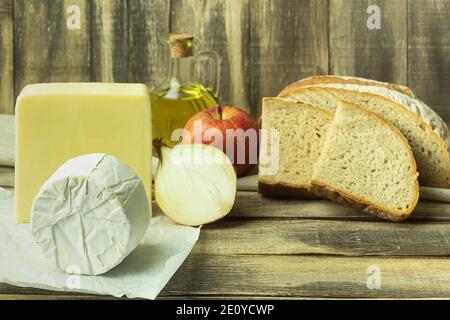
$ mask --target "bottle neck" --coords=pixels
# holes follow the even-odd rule
[[[172,81],[174,79],[178,80],[179,83],[186,83],[191,81],[190,69],[190,65],[191,61],[190,57],[187,57],[183,58],[171,58],[170,61],[170,66],[169,70],[168,81]]]
[[[179,73],[180,59],[172,58],[170,60],[169,76],[168,79],[169,81],[174,78],[178,79],[179,77]]]
[[[185,58],[175,58],[171,57],[170,62],[169,75],[163,87],[165,92],[164,97],[167,99],[178,99],[180,96],[184,85],[189,82],[189,72],[186,72],[184,68],[188,66],[189,59]]]

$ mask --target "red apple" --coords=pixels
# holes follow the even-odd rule
[[[238,177],[246,175],[254,166],[257,162],[258,154],[259,133],[257,123],[253,117],[245,111],[233,106],[222,105],[214,108],[204,110],[193,116],[186,124],[183,139],[183,143],[200,143],[213,145],[227,154],[234,166]]]

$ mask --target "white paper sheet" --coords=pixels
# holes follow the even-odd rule
[[[118,266],[105,274],[97,276],[70,275],[51,266],[33,240],[29,224],[21,225],[15,224],[14,203],[14,193],[0,187],[0,282],[23,287],[31,287],[50,290],[107,295],[118,297],[126,296],[130,298],[136,298],[155,299],[189,254],[199,237],[200,229],[176,225],[164,216],[157,216],[152,219],[150,226],[141,244]]]

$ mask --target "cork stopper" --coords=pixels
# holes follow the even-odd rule
[[[194,37],[192,35],[184,33],[174,33],[169,35],[169,40],[171,52],[171,58],[183,58],[193,56]]]

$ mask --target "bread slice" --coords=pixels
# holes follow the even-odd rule
[[[335,112],[338,100],[344,100],[361,106],[385,118],[398,128],[405,136],[412,148],[420,175],[420,183],[425,186],[447,188],[450,182],[450,166],[447,142],[449,142],[447,125],[431,109],[418,100],[389,89],[364,86],[347,85],[340,87],[333,87],[333,85],[323,85],[319,86],[313,86],[292,90],[287,94],[281,94],[281,96],[320,106]],[[428,117],[429,121],[425,121],[423,117]]]
[[[392,221],[400,221],[408,217],[417,204],[419,194],[418,175],[414,158],[408,142],[398,129],[383,118],[356,105],[340,101],[333,121],[330,126],[318,160],[314,167],[310,190],[316,194],[356,208],[373,215]]]
[[[323,75],[319,76],[314,76],[297,81],[287,86],[280,94],[280,96],[284,96],[289,95],[290,92],[299,88],[307,87],[312,85],[325,84],[349,84],[369,86],[375,86],[382,87],[394,90],[411,97],[415,97],[413,91],[409,88],[405,86],[392,83],[384,82],[357,77],[353,77],[333,75]]]
[[[333,118],[334,114],[326,109],[292,100],[277,98],[264,98],[262,112],[262,130],[259,167],[259,193],[265,196],[286,197],[313,197],[308,191],[310,184],[313,167],[320,154],[320,148],[329,125]]]

